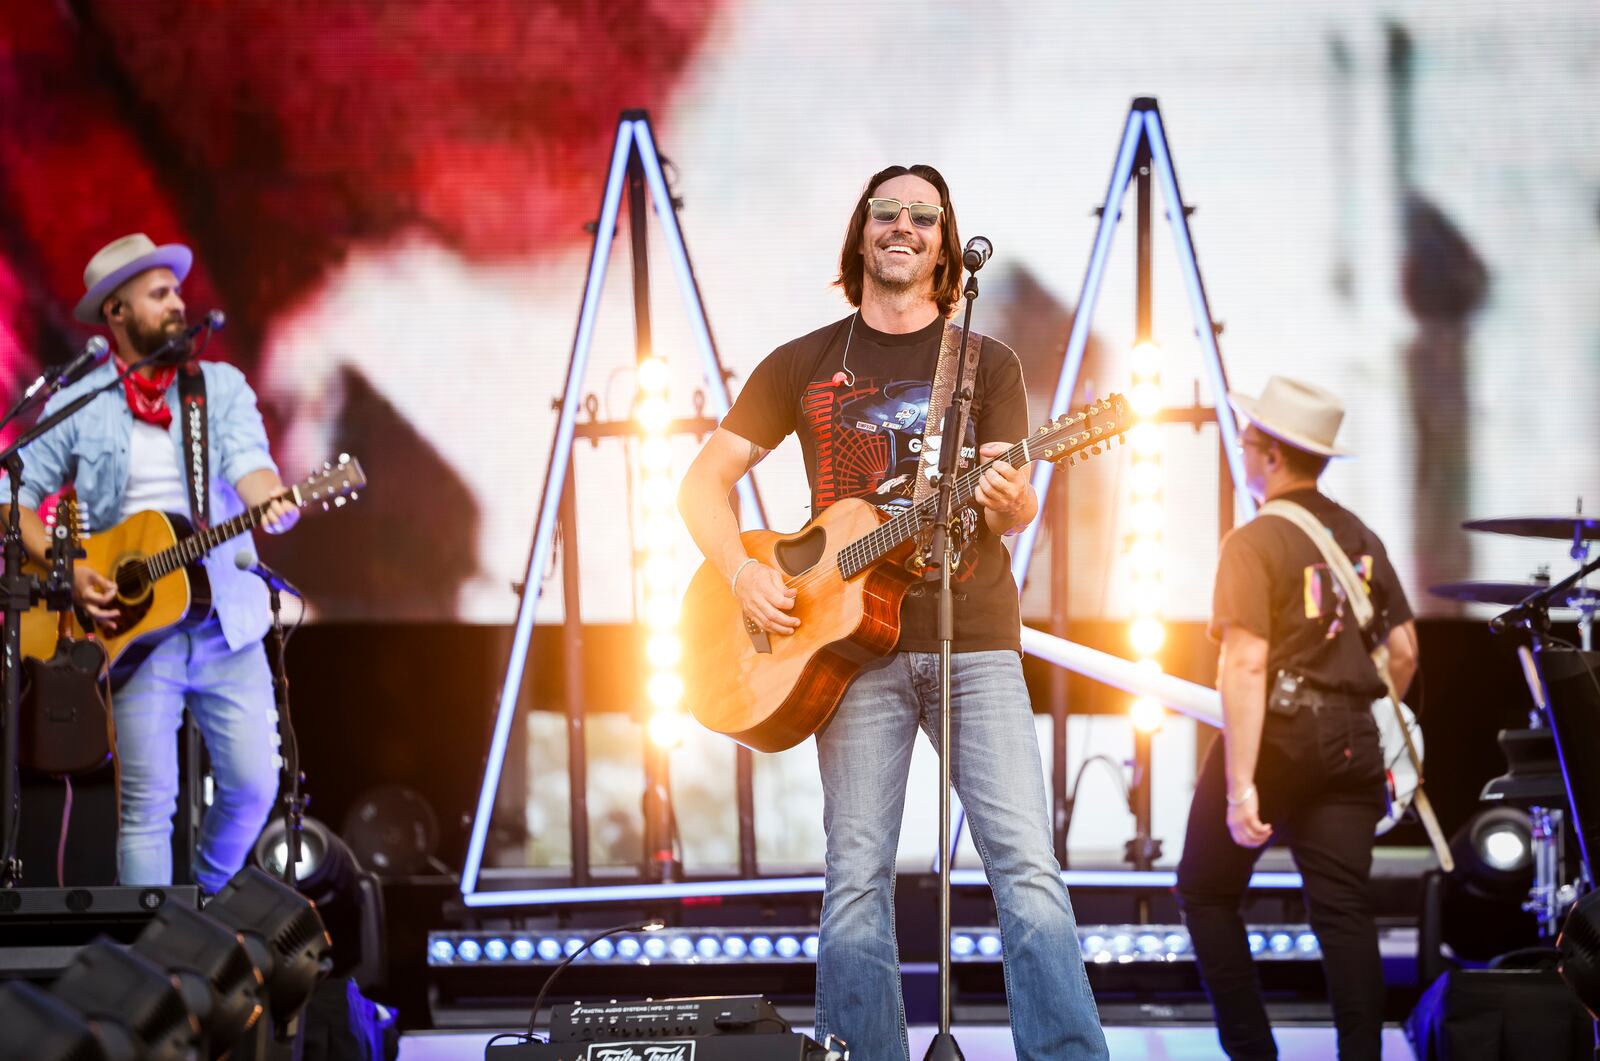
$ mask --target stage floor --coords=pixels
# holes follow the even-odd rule
[[[1210,1026],[1170,1027],[1107,1027],[1108,1050],[1115,1061],[1210,1061],[1221,1056],[1214,1030]],[[482,1031],[465,1032],[443,1031],[410,1033],[401,1040],[399,1061],[480,1061],[490,1033]],[[1276,1027],[1275,1033],[1282,1061],[1324,1061],[1335,1056],[1335,1039],[1332,1027]],[[1009,1029],[992,1025],[955,1028],[966,1061],[1014,1061]],[[1414,1055],[1399,1027],[1384,1029],[1383,1061],[1414,1061]],[[915,1026],[910,1032],[911,1058],[921,1058],[935,1029]]]

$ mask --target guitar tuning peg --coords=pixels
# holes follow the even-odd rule
[[[324,512],[330,511],[330,505],[325,500],[322,504],[322,508]]]
[[[349,496],[349,499],[353,502],[359,498],[359,493],[352,491]]]

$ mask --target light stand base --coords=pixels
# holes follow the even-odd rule
[[[964,1057],[953,1035],[949,1033],[939,1033],[933,1038],[925,1055],[925,1061],[964,1061]]]

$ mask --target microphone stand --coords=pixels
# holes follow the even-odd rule
[[[0,453],[0,463],[10,480],[10,505],[5,525],[3,553],[5,570],[0,576],[0,609],[4,609],[3,650],[4,684],[0,699],[0,712],[3,716],[3,749],[0,753],[0,888],[12,888],[22,877],[22,867],[15,854],[20,818],[18,775],[21,680],[21,617],[48,592],[37,577],[23,572],[25,558],[20,525],[22,470],[21,450],[81,410],[101,394],[120,385],[127,375],[168,355],[203,330],[214,330],[218,320],[211,316],[193,332],[173,337],[155,352],[122,368],[112,380],[89,390],[35,423]],[[69,382],[62,375],[45,388],[21,399],[5,417],[7,423],[35,403],[41,404]]]
[[[951,1029],[951,818],[952,762],[951,673],[954,626],[950,538],[953,520],[957,515],[954,493],[964,432],[958,434],[973,396],[964,383],[972,304],[979,294],[975,271],[969,273],[964,290],[965,306],[955,382],[941,431],[937,514],[931,533],[930,566],[939,570],[938,633],[941,647],[940,684],[941,688],[939,841],[940,863],[939,898],[940,946],[939,969],[940,1029],[929,1045],[924,1061],[965,1061]]]
[[[278,713],[287,790],[283,797],[286,852],[283,880],[290,888],[297,888],[297,867],[300,860],[304,813],[307,798],[302,794],[303,774],[300,769],[297,740],[290,716],[289,683],[285,665],[287,640],[281,618],[281,596],[279,586],[272,579],[263,579],[268,588],[272,623],[267,636],[268,653],[271,664],[275,706]]]

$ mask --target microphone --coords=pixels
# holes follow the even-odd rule
[[[207,313],[204,319],[188,327],[181,333],[169,339],[147,357],[151,362],[180,363],[193,355],[189,345],[203,331],[219,331],[224,328],[226,321],[225,315],[222,311],[214,309]],[[182,356],[175,358],[169,357],[174,353],[182,350]]]
[[[75,358],[59,371],[48,371],[40,375],[24,392],[24,398],[30,398],[42,388],[48,387],[51,394],[79,380],[110,350],[106,338],[97,335],[90,338]]]
[[[966,269],[972,272],[978,271],[992,255],[993,250],[992,245],[986,237],[977,236],[968,241],[963,254],[963,263]]]
[[[84,375],[109,352],[109,343],[104,337],[97,335],[89,339],[79,354],[56,377],[55,386],[59,387],[73,384]]]
[[[254,553],[248,550],[242,550],[234,555],[236,567],[242,571],[253,573],[271,588],[291,595],[304,601],[304,595],[290,582],[275,570],[259,561]]]

